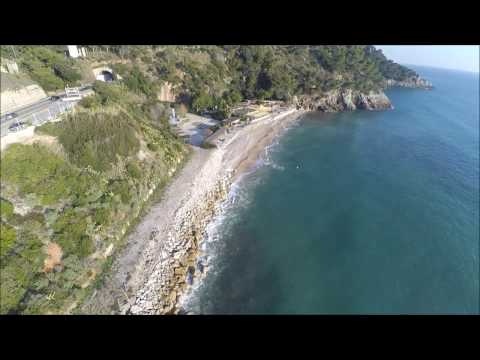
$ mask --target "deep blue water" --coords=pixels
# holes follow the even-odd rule
[[[233,314],[460,314],[479,313],[479,74],[418,67],[417,72],[434,83],[435,90],[391,89],[387,93],[395,107],[393,111],[331,114],[310,113],[268,149],[261,165],[237,184],[224,213],[212,226],[206,248],[210,258],[210,270],[204,281],[197,285],[186,308],[196,313]]]

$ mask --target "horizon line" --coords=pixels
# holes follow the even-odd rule
[[[450,70],[454,71],[465,72],[473,74],[479,74],[480,72],[480,70],[475,71],[471,70],[460,69],[456,68],[442,67],[430,65],[421,64],[417,64],[409,63],[410,64],[404,63],[400,63],[400,64],[408,67],[409,66],[429,67],[431,68],[445,70]]]

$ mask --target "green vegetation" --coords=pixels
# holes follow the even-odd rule
[[[65,120],[55,125],[55,134],[67,153],[69,159],[72,163],[81,168],[89,166],[98,171],[105,171],[110,169],[112,165],[116,163],[117,156],[126,157],[135,154],[140,149],[139,141],[136,135],[137,132],[134,123],[130,122],[126,114],[122,113],[114,114],[103,112],[91,113],[83,112],[78,114],[68,116]],[[48,130],[40,128],[39,131],[48,133]]]
[[[167,81],[175,85],[179,100],[198,113],[209,111],[214,117],[223,118],[229,115],[232,107],[243,99],[264,99],[290,101],[295,95],[308,94],[320,94],[340,88],[350,88],[362,91],[378,90],[384,87],[385,79],[401,80],[416,75],[414,71],[386,59],[381,50],[377,50],[372,46],[329,46],[325,45],[317,46],[300,45],[290,46],[239,46],[235,45],[221,46],[108,46],[110,52],[123,58],[134,59],[137,64],[133,67],[122,64],[116,65],[116,69],[126,78],[125,82],[132,91],[149,96],[157,90],[151,84]]]
[[[92,253],[94,249],[92,239],[87,233],[87,228],[90,218],[78,212],[73,208],[69,208],[60,215],[52,227],[54,231],[54,238],[61,247],[66,255],[74,254],[79,256],[81,259]]]
[[[13,247],[16,239],[16,233],[15,229],[11,226],[2,222],[0,224],[0,251],[1,249],[0,256],[3,256],[1,257],[8,255],[10,251]]]
[[[139,98],[121,85],[101,84],[96,95],[101,105],[97,108],[82,108],[66,117],[62,122],[48,123],[36,128],[37,133],[54,136],[58,141],[47,144],[36,143],[32,145],[12,144],[2,153],[1,166],[2,187],[1,210],[1,256],[0,313],[62,313],[75,301],[81,301],[88,293],[109,260],[100,255],[111,245],[120,246],[127,223],[132,223],[144,205],[144,199],[154,185],[159,189],[167,183],[169,171],[187,156],[187,150],[180,139],[172,133],[162,120],[151,116],[153,108],[164,105],[153,102],[132,103]],[[60,261],[46,251],[51,243],[57,244],[60,250]],[[14,212],[14,205],[24,209],[24,216]],[[140,151],[149,156],[139,158]]]
[[[81,78],[79,69],[74,60],[66,58],[61,47],[55,46],[35,46],[19,45],[15,47],[15,57],[21,70],[25,72],[46,91],[52,91],[64,88],[67,85],[71,86],[76,85]],[[7,57],[14,58],[12,51],[10,46],[2,46],[1,50]]]
[[[217,46],[211,45],[203,46],[89,45],[90,50],[95,49],[98,60],[130,60],[121,62],[112,61],[111,67],[122,77],[123,86],[110,86],[98,81],[95,86],[96,95],[82,100],[83,107],[95,109],[126,95],[126,91],[154,101],[162,83],[168,82],[174,85],[177,96],[181,102],[197,113],[208,111],[215,117],[220,119],[229,115],[232,107],[244,99],[264,99],[290,101],[295,95],[308,94],[319,94],[341,88],[350,88],[366,92],[381,89],[387,79],[404,80],[409,77],[416,76],[415,72],[386,58],[381,51],[372,46],[358,45],[333,46],[293,45],[282,46],[270,45],[255,46],[235,45]],[[58,89],[68,84],[79,82],[81,66],[73,60],[65,58],[62,46],[16,46],[16,52],[21,68],[48,90]],[[7,57],[14,57],[8,45],[1,47]]]
[[[143,94],[150,98],[155,96],[156,92],[156,88],[154,84],[141,72],[139,68],[135,66],[131,71],[125,74],[124,83],[128,89],[136,93]]]
[[[173,84],[178,102],[173,105],[180,116],[189,109],[198,113],[207,112],[219,119],[229,117],[233,107],[244,99],[257,100],[264,99],[290,101],[297,95],[320,95],[331,90],[347,88],[365,91],[382,89],[386,79],[402,80],[417,74],[413,71],[386,59],[382,52],[371,46],[143,46],[96,45],[95,59],[106,62],[124,79],[114,83],[94,82],[93,87],[95,94],[81,100],[75,112],[67,116],[60,122],[48,123],[36,128],[37,133],[53,136],[56,140],[28,145],[14,144],[2,151],[0,169],[2,194],[0,217],[0,313],[64,313],[73,302],[81,302],[100,278],[101,274],[112,261],[103,255],[110,246],[119,247],[128,225],[134,223],[153,187],[160,189],[168,182],[169,174],[189,154],[181,139],[172,132],[168,121],[172,104],[157,101],[158,90],[166,82]],[[74,60],[65,58],[62,46],[15,46],[15,52],[20,68],[47,91],[78,83],[89,60]],[[2,56],[14,58],[10,46],[2,46]],[[212,148],[214,144],[204,143],[203,148]]]

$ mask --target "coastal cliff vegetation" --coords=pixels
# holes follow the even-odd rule
[[[160,191],[188,154],[188,150],[180,139],[170,131],[165,118],[152,116],[156,104],[143,101],[123,87],[114,85],[103,91],[101,85],[97,94],[100,107],[82,106],[59,122],[45,124],[35,129],[37,141],[32,144],[13,144],[1,153],[1,274],[0,313],[64,313],[70,311],[89,294],[107,266],[114,251],[120,247],[125,233],[138,216],[153,190]],[[91,104],[87,97],[82,105]]]
[[[122,76],[124,84],[133,92],[151,99],[156,97],[162,85],[167,82],[173,85],[177,100],[196,112],[210,111],[215,116],[221,118],[229,115],[232,106],[244,99],[265,99],[291,101],[294,96],[308,95],[317,96],[333,91],[346,89],[367,93],[385,88],[388,80],[403,81],[419,77],[415,72],[386,58],[381,51],[372,46],[362,45],[251,45],[162,46],[158,45],[87,45],[90,55],[85,59],[69,59],[64,56],[64,46],[16,46],[15,57],[10,46],[2,46],[2,56],[18,60],[20,67],[46,90],[59,90],[66,84],[73,84],[88,80],[85,71],[89,64],[98,61],[109,63],[116,72]]]
[[[222,119],[229,116],[234,106],[243,100],[278,100],[293,103],[298,96],[320,97],[337,92],[348,91],[355,93],[343,97],[352,110],[360,102],[366,103],[361,94],[381,91],[389,81],[404,82],[419,76],[413,71],[391,61],[372,46],[136,46],[86,46],[91,55],[84,59],[65,58],[63,46],[21,46],[2,46],[2,57],[16,59],[21,70],[49,92],[86,81],[88,69],[95,63],[108,64],[122,79],[109,84],[96,80],[93,85],[94,94],[81,100],[75,111],[58,122],[44,124],[36,129],[35,142],[27,144],[11,144],[1,155],[0,313],[69,313],[84,300],[109,264],[130,226],[138,217],[153,191],[163,188],[187,156],[189,150],[171,129],[167,121],[172,107],[198,113],[208,112],[214,117]],[[165,82],[171,84],[175,95],[175,104],[160,102],[158,95]],[[336,107],[336,98],[322,103],[325,108]]]

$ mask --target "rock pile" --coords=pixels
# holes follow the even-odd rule
[[[203,201],[196,201],[192,208],[181,208],[176,215],[174,228],[168,233],[167,238],[159,242],[158,254],[148,254],[146,262],[157,261],[147,281],[136,294],[135,298],[126,307],[123,312],[128,314],[177,314],[182,310],[176,307],[178,299],[188,285],[192,284],[195,278],[202,277],[206,270],[206,266],[198,259],[202,255],[199,245],[205,235],[206,226],[217,212],[217,204],[227,197],[233,174],[229,173],[216,182],[215,186],[204,194]],[[159,232],[152,228],[151,238],[153,241]]]

